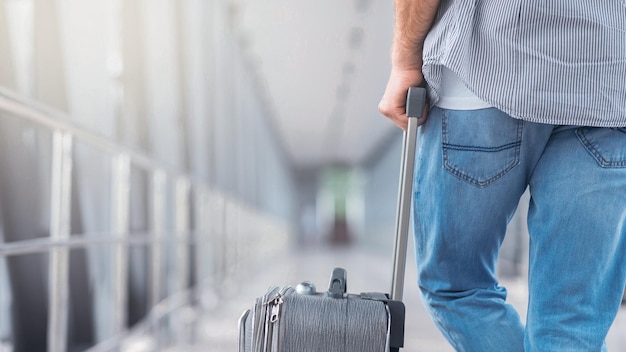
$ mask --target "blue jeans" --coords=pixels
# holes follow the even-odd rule
[[[500,351],[605,351],[604,339],[618,311],[626,280],[626,128],[594,128],[537,124],[514,119],[495,108],[469,111],[444,110],[435,106],[419,133],[414,192],[416,254],[421,293],[434,321],[456,350],[477,352]],[[513,216],[521,196],[528,186],[531,194],[528,222],[530,235],[529,282],[529,305],[525,328],[516,310],[505,302],[507,293],[495,277],[495,266],[508,221]]]

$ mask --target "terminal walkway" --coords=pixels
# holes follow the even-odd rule
[[[0,352],[70,352],[237,351],[237,320],[271,284],[295,284],[308,279],[324,291],[333,266],[347,268],[350,292],[389,291],[391,266],[390,240],[381,236],[393,233],[401,132],[380,116],[375,106],[386,81],[390,32],[393,2],[363,0],[303,2],[212,0],[159,1],[105,0],[0,0]],[[413,258],[409,257],[404,297],[407,306],[406,351],[451,351],[418,299]],[[514,264],[513,279],[501,280],[510,290],[510,300],[524,316],[526,297],[524,280],[527,237],[521,221],[515,221],[513,243],[500,254]],[[332,223],[351,227],[357,244],[342,247],[310,246],[305,249],[291,246],[304,237],[323,234]],[[607,340],[610,352],[626,352],[626,309],[624,305]]]

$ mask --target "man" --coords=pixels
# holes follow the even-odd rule
[[[407,127],[404,109],[407,87],[428,84],[431,107],[420,128],[414,194],[416,246],[420,289],[434,321],[457,351],[606,351],[604,339],[618,311],[626,280],[626,2],[621,0],[591,1],[397,0],[390,80],[378,109],[401,128]],[[532,196],[528,218],[530,238],[529,279],[529,304],[525,328],[515,308],[505,303],[506,290],[498,285],[495,275],[497,255],[508,222],[515,211],[520,197],[528,187]]]

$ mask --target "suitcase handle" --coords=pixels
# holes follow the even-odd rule
[[[328,292],[327,293],[328,297],[335,298],[342,298],[347,291],[347,271],[342,268],[334,268],[331,275]]]
[[[408,128],[403,135],[403,142],[398,195],[398,206],[396,214],[395,242],[391,292],[389,297],[393,300],[401,301],[403,294],[409,226],[410,213],[411,207],[412,188],[418,121],[422,116],[426,102],[426,89],[423,87],[410,87],[407,93],[406,110],[406,114],[408,118]]]

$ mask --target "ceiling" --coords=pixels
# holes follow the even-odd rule
[[[278,134],[290,157],[297,167],[315,167],[333,164],[361,164],[379,148],[396,127],[378,112],[377,106],[385,87],[390,65],[389,61],[393,22],[393,1],[355,0],[318,0],[314,1],[268,0],[242,1],[235,6],[237,29],[244,38],[245,52],[256,71],[271,109]]]

